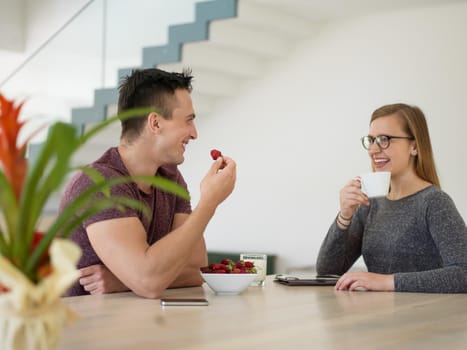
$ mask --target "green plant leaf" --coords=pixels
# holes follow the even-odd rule
[[[51,194],[59,189],[70,171],[69,166],[70,159],[76,148],[76,141],[75,143],[76,132],[75,128],[68,124],[61,123],[57,123],[53,131],[54,135],[51,135],[51,139],[54,143],[55,148],[53,153],[48,160],[47,165],[35,191],[35,197],[33,209],[34,216],[33,217],[34,223],[36,223],[41,214],[42,210]],[[61,141],[65,138],[71,141],[65,144]],[[35,224],[30,227],[34,229]]]
[[[6,257],[10,258],[10,251],[6,241],[5,240],[5,233],[0,228],[0,255],[6,256]]]
[[[85,174],[95,183],[97,183],[105,181],[105,179],[100,172],[93,168],[89,166],[84,166],[77,168]],[[110,195],[110,189],[108,188],[103,188],[102,191],[103,192],[105,196],[109,197]]]
[[[3,172],[0,172],[0,205],[5,222],[6,228],[6,234],[2,233],[1,241],[0,244],[4,244],[2,251],[6,253],[11,257],[15,243],[16,243],[14,238],[12,235],[16,230],[18,211],[17,202],[14,190],[10,183]]]
[[[69,170],[69,164],[72,154],[77,149],[76,134],[76,130],[72,125],[58,122],[50,128],[48,136],[41,149],[37,159],[27,176],[25,184],[20,201],[17,235],[16,239],[25,243],[20,245],[15,245],[14,256],[18,258],[19,266],[24,267],[26,257],[32,242],[35,227],[41,214],[43,208],[50,194],[59,189],[61,184]]]

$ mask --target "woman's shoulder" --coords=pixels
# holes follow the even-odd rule
[[[433,207],[441,209],[455,208],[454,202],[450,195],[435,185],[432,185],[419,192],[419,200],[423,202],[428,207]]]
[[[437,186],[432,184],[423,189],[416,194],[418,195],[425,200],[451,200],[451,198],[447,193]]]

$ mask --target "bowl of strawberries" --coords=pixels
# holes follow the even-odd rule
[[[200,269],[202,277],[207,284],[216,294],[223,295],[237,295],[244,291],[257,276],[257,271],[253,262],[251,262],[240,260],[236,262],[228,258],[223,258],[220,263],[212,263]]]

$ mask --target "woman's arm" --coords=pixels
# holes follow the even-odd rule
[[[352,219],[350,226],[346,229],[343,230],[338,227],[337,217],[333,222],[321,246],[318,256],[316,267],[318,274],[334,274],[341,275],[348,271],[361,254],[363,229],[364,227],[360,218],[360,210],[357,210]]]

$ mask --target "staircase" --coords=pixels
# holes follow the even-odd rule
[[[215,0],[196,3],[195,22],[169,26],[168,45],[143,48],[141,66],[121,68],[118,72],[118,80],[127,75],[134,69],[156,67],[169,71],[180,71],[188,66],[192,69],[194,78],[192,95],[197,115],[205,117],[212,115],[223,102],[236,96],[252,82],[266,75],[297,46],[300,41],[308,38],[315,32],[315,26],[305,19],[292,13],[288,14],[282,9],[268,6],[265,1],[247,0]],[[93,106],[73,109],[71,122],[81,131],[92,124],[97,123],[116,113],[116,103],[118,99],[118,91],[116,87],[95,90]],[[87,164],[108,148],[118,144],[120,135],[120,125],[115,123],[98,135],[78,152],[74,160],[75,164]],[[53,214],[58,206],[59,194],[52,197],[45,210],[47,214]],[[29,152],[30,158],[34,161],[41,144],[31,144]]]

